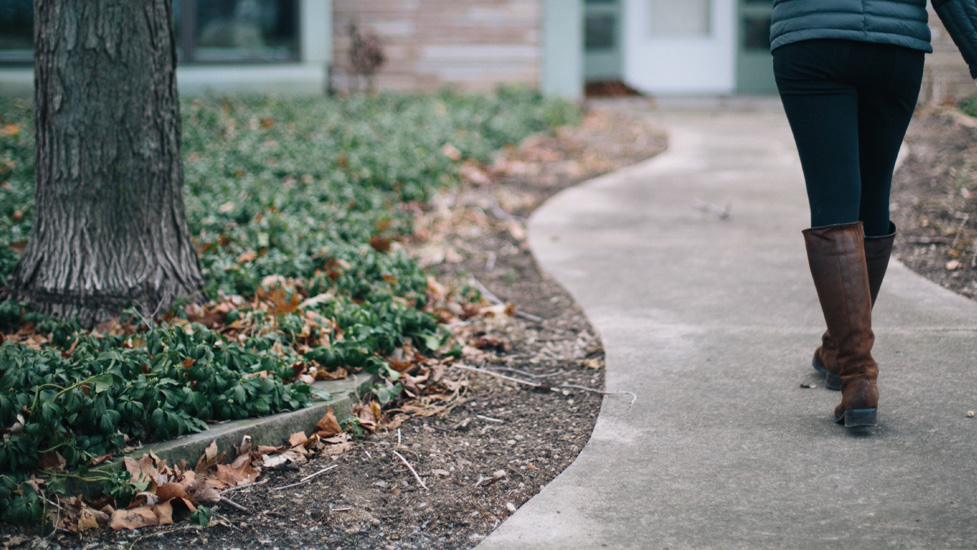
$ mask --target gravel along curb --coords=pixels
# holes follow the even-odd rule
[[[298,432],[311,433],[320,419],[325,415],[328,409],[333,409],[335,416],[340,420],[351,415],[353,404],[359,400],[359,396],[367,392],[376,379],[374,375],[351,375],[348,379],[316,382],[315,387],[330,394],[332,399],[314,401],[311,405],[299,410],[260,418],[232,421],[210,426],[207,430],[175,439],[148,445],[128,454],[133,458],[139,458],[151,452],[171,465],[183,460],[192,465],[202,456],[207,446],[216,441],[219,452],[232,450],[232,445],[239,445],[245,435],[250,435],[252,445],[278,446],[286,442],[291,434]],[[84,481],[72,478],[58,478],[50,481],[49,486],[53,491],[68,495],[96,496],[99,492],[101,483]],[[124,468],[121,459],[92,468],[91,472],[115,472]]]

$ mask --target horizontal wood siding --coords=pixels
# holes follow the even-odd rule
[[[341,90],[357,86],[349,60],[350,39],[347,28],[351,20],[363,31],[373,31],[382,39],[386,61],[376,80],[380,90],[412,90],[433,91],[449,86],[462,91],[488,91],[501,83],[524,84],[536,87],[540,83],[541,55],[542,0],[334,0],[334,46],[333,85]]]
[[[959,101],[977,93],[977,87],[970,75],[968,66],[963,60],[958,50],[935,13],[931,13],[930,22],[933,38],[932,42],[934,53],[927,57],[923,83],[919,101],[924,104],[946,103]]]

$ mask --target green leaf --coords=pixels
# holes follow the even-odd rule
[[[317,387],[313,385],[309,387],[311,392],[317,397],[322,400],[326,400],[327,401],[332,399],[332,395],[328,392]]]
[[[396,399],[402,393],[403,389],[402,385],[398,383],[398,384],[389,385],[377,388],[375,391],[377,398],[381,405],[386,405]]]
[[[202,527],[206,527],[209,525],[212,515],[212,509],[206,506],[198,506],[196,510],[189,517],[190,521]]]
[[[100,375],[94,376],[88,379],[88,382],[94,386],[94,392],[97,394],[110,390],[114,386],[115,380],[114,376],[108,372]]]
[[[237,404],[242,405],[246,403],[247,399],[245,390],[243,386],[239,385],[234,388],[234,399]]]
[[[426,333],[420,335],[426,348],[430,351],[436,351],[440,348],[442,341],[441,337],[436,333]]]

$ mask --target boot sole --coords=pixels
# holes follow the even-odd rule
[[[825,386],[828,390],[839,391],[841,390],[842,383],[840,375],[832,373],[817,362],[816,358],[812,358],[812,367],[825,375]]]
[[[843,423],[845,428],[864,427],[877,427],[877,409],[855,409],[845,411],[842,417],[833,419],[837,423]]]

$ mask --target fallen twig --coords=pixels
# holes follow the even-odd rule
[[[486,416],[478,414],[476,417],[487,421],[499,423],[504,423],[504,420],[493,418]]]
[[[557,376],[564,373],[566,371],[555,371],[550,373],[542,374],[535,374],[509,367],[495,367],[498,369],[516,373],[521,375],[526,376],[533,378],[546,378],[550,377]]]
[[[526,225],[527,219],[522,217],[516,216],[504,210],[498,200],[496,199],[488,212],[499,221],[507,221],[512,220]]]
[[[407,467],[421,486],[426,490],[430,490],[423,481],[412,466],[410,464],[401,454],[396,451],[392,451]]]
[[[152,538],[160,538],[177,532],[191,530],[200,530],[204,528],[193,524],[188,525],[174,526],[173,528],[157,531],[157,532],[141,536],[133,541],[129,546],[129,549],[132,550],[140,542]]]
[[[223,495],[227,493],[233,492],[249,488],[267,483],[269,479],[263,479],[263,480],[238,486],[231,487],[220,491],[220,494]]]
[[[213,516],[213,520],[217,523],[231,528],[239,532],[244,532],[241,528],[234,524],[226,517],[215,513]]]
[[[537,382],[529,381],[505,375],[484,369],[468,366],[467,365],[453,364],[451,367],[492,376],[509,381],[536,388],[545,387],[549,387]]]
[[[299,480],[301,481],[272,489],[276,491],[279,491],[298,486],[307,483],[317,476],[329,471],[337,467],[337,463],[330,466],[322,469]]]
[[[630,395],[632,399],[629,405],[629,415],[638,397],[634,392],[618,390],[619,391],[604,391],[571,384],[561,384],[560,388],[576,389],[578,390],[605,395]]]
[[[530,479],[524,474],[517,469],[510,465],[511,466],[507,466],[507,468],[518,475],[525,480],[530,483],[532,483],[532,480]]]
[[[506,477],[505,470],[498,470],[490,477],[485,477],[480,475],[474,486],[477,487],[485,487],[490,486],[496,483],[502,479]]]
[[[598,390],[581,386],[569,384],[565,384],[555,387],[551,387],[547,385],[508,376],[484,369],[464,365],[454,364],[451,368],[458,368],[492,376],[536,388],[545,388],[551,391],[557,391],[561,388],[570,389],[575,389],[603,395],[630,395],[632,398],[629,407],[629,415],[637,399],[637,395],[629,391],[610,391]]]
[[[482,295],[491,302],[497,305],[504,305],[505,303],[474,277],[470,277],[470,283],[477,288]],[[534,322],[539,323],[543,322],[543,318],[515,309],[515,316]]]
[[[219,503],[226,503],[232,507],[238,510],[247,513],[251,513],[248,509],[227,498],[222,496]]]
[[[732,204],[727,204],[725,208],[696,199],[694,199],[693,206],[698,210],[707,213],[715,215],[722,220],[726,220],[730,218]]]

